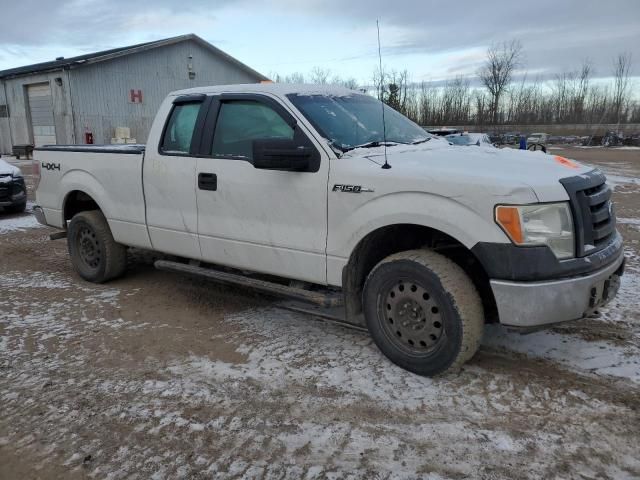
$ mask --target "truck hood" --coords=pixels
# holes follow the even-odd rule
[[[485,146],[470,148],[450,145],[445,141],[434,139],[424,144],[416,145],[395,145],[387,148],[387,160],[393,169],[387,171],[395,177],[421,177],[448,183],[472,184],[481,185],[503,192],[524,187],[531,187],[539,202],[567,200],[568,196],[559,179],[583,174],[593,169],[577,162],[553,155],[544,154],[540,151],[534,152],[507,148],[501,149]],[[346,155],[363,157],[380,165],[384,164],[384,150],[381,146],[373,149],[356,149]]]
[[[9,175],[18,176],[20,175],[20,171],[21,170],[16,167],[11,165],[5,161],[1,159],[0,160],[0,175],[4,176],[5,175]]]

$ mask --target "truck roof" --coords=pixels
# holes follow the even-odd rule
[[[322,95],[345,96],[363,93],[340,86],[332,85],[297,84],[275,83],[257,83],[255,84],[246,84],[224,85],[202,87],[198,87],[171,92],[169,96],[175,96],[192,94],[239,93],[270,93],[279,96],[283,96],[289,94]]]

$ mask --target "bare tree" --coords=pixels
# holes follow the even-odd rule
[[[315,66],[310,73],[310,83],[315,84],[329,84],[329,79],[331,75],[331,71],[330,70]]]
[[[386,84],[388,75],[384,69],[380,71],[380,68],[376,68],[373,73],[372,80],[374,86],[376,90],[376,98],[381,101],[385,101],[385,96]]]
[[[272,73],[268,76],[274,81],[272,82],[279,83],[301,84],[305,83],[305,79],[303,73],[295,72],[288,75],[281,75],[277,73]]]
[[[514,70],[516,69],[520,62],[522,54],[522,45],[518,40],[513,41],[491,46],[487,51],[487,58],[485,63],[478,73],[483,84],[487,89],[490,95],[491,101],[490,108],[492,119],[494,125],[498,124],[501,97],[510,84]]]
[[[616,58],[614,62],[614,79],[612,103],[612,121],[619,123],[623,120],[622,116],[623,110],[628,99],[629,75],[631,64],[631,53],[621,53]]]
[[[334,76],[330,83],[334,85],[337,85],[354,90],[359,90],[359,84],[357,80],[353,77],[347,78],[343,78],[338,76]]]

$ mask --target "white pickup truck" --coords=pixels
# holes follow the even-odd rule
[[[127,246],[168,253],[171,259],[156,262],[158,268],[196,274],[342,310],[344,321],[367,327],[379,349],[395,363],[417,374],[434,375],[460,366],[478,350],[485,322],[496,322],[525,331],[588,315],[615,296],[624,267],[622,240],[616,229],[610,190],[602,173],[564,158],[512,149],[472,149],[457,147],[431,135],[387,106],[383,125],[381,103],[368,95],[333,87],[266,84],[207,87],[174,92],[162,103],[145,146],[52,146],[36,149],[35,158],[42,167],[35,210],[40,222],[65,230],[72,263],[82,278],[101,283],[125,273]]]

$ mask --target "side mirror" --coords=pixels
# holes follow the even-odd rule
[[[311,148],[298,144],[295,140],[281,139],[259,139],[253,141],[253,164],[255,168],[288,171],[304,171],[308,169],[312,152]]]

